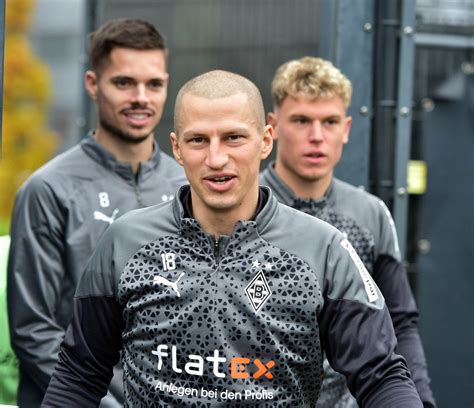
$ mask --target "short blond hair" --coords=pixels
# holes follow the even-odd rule
[[[221,70],[213,70],[200,75],[190,80],[182,86],[177,95],[174,114],[175,131],[179,134],[183,96],[189,93],[195,96],[211,99],[223,98],[240,93],[245,94],[251,109],[255,116],[256,125],[260,131],[265,127],[265,114],[263,102],[260,91],[254,83],[248,79],[238,74],[232,72]]]
[[[329,61],[320,58],[307,56],[300,59],[288,61],[278,68],[272,81],[271,90],[274,107],[281,106],[285,98],[289,95],[293,96],[301,92],[311,99],[324,98],[329,98],[335,96],[339,96],[342,100],[346,109],[350,106],[352,94],[352,85],[348,78],[337,68]]]

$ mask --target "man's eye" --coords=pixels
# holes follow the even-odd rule
[[[195,144],[202,144],[204,142],[204,138],[202,137],[194,137],[190,139],[189,138],[189,142]]]
[[[233,135],[229,135],[228,137],[228,140],[233,141],[238,141],[244,136],[237,134]]]
[[[119,78],[114,81],[114,83],[117,87],[121,89],[129,87],[131,85],[131,81],[129,79],[125,78]]]
[[[336,125],[340,122],[336,119],[327,119],[325,122],[326,124],[331,125]]]
[[[309,122],[308,118],[302,117],[297,117],[293,119],[294,122],[300,124],[305,124]]]
[[[153,80],[149,82],[149,87],[153,89],[159,89],[163,87],[164,86],[164,82],[161,80],[156,79],[158,80]]]

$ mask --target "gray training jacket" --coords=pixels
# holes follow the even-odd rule
[[[396,351],[405,358],[420,396],[426,408],[435,406],[435,401],[431,390],[426,361],[418,330],[418,313],[414,298],[408,281],[406,271],[401,261],[395,227],[389,211],[382,200],[362,190],[335,178],[324,197],[320,200],[300,199],[293,192],[279,177],[274,170],[274,161],[261,174],[260,183],[270,187],[280,202],[330,223],[346,235],[382,292],[393,322],[398,343]],[[317,405],[318,408],[348,408],[357,406],[346,385],[345,377],[333,371],[326,360],[324,365],[325,375],[320,398]]]
[[[182,168],[171,158],[162,152],[155,142],[153,155],[150,161],[141,163],[138,174],[134,175],[130,165],[119,162],[90,135],[81,143],[56,157],[33,174],[18,192],[15,201],[11,231],[11,245],[8,268],[8,313],[13,348],[20,361],[20,383],[18,393],[18,403],[22,408],[39,407],[53,372],[65,331],[71,320],[74,293],[87,261],[101,236],[111,223],[129,210],[152,205],[172,199],[180,185],[186,182]],[[111,390],[118,401],[124,400],[120,377],[117,377],[116,388]],[[109,394],[102,406],[120,406]]]
[[[129,212],[106,231],[86,269],[76,293],[73,319],[61,348],[60,357],[43,403],[43,407],[95,407],[105,392],[121,349],[125,383],[125,404],[130,407],[192,407],[196,408],[236,406],[261,407],[312,407],[317,400],[322,378],[322,350],[326,352],[333,367],[345,374],[350,388],[363,407],[409,408],[422,406],[403,358],[394,353],[396,342],[392,324],[382,296],[347,239],[329,224],[278,203],[268,188],[261,188],[259,208],[254,220],[237,222],[230,236],[221,236],[218,241],[204,232],[196,220],[191,217],[190,188],[185,186],[173,202]]]

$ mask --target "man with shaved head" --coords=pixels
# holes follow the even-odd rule
[[[422,407],[403,359],[394,353],[396,343],[392,325],[381,294],[352,247],[342,234],[328,224],[278,203],[269,189],[258,185],[259,166],[272,150],[272,127],[265,124],[261,97],[255,85],[244,77],[225,71],[211,71],[193,79],[183,86],[177,98],[175,114],[175,132],[171,133],[174,157],[183,166],[189,181],[172,202],[129,213],[112,225],[101,240],[86,269],[76,294],[73,319],[61,348],[60,358],[43,403],[44,407],[95,407],[108,386],[112,368],[122,351],[126,405],[132,407],[223,407],[231,406],[306,407],[315,406],[321,385],[323,348],[335,368],[345,375],[352,390],[365,407]],[[348,311],[343,305],[337,313],[327,312],[323,293],[358,305]],[[343,340],[334,335],[333,328],[352,319],[357,322]],[[351,361],[352,341],[367,345],[360,358]],[[378,340],[371,335],[376,329]]]

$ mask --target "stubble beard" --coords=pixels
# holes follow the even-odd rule
[[[149,138],[152,134],[152,132],[146,134],[140,135],[133,135],[129,133],[123,131],[119,128],[113,125],[102,118],[99,118],[100,126],[112,136],[121,141],[132,144],[139,144],[143,142]]]

